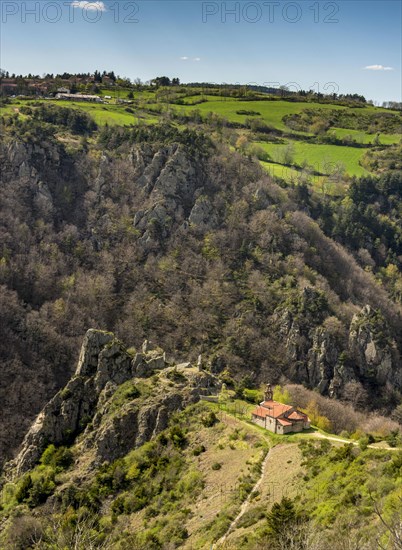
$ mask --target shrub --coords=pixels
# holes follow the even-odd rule
[[[361,439],[360,437],[358,444],[359,444],[359,448],[363,451],[366,450],[369,444],[369,440],[368,437],[362,437]]]
[[[67,510],[70,506],[70,508],[77,509],[79,505],[80,496],[78,488],[74,485],[70,483],[65,489],[62,494],[61,500],[62,504],[62,510]]]
[[[398,423],[393,421],[393,420],[382,417],[381,416],[371,415],[367,421],[363,424],[362,428],[365,433],[369,433],[375,436],[385,438],[393,433],[397,433],[400,427]]]
[[[26,500],[29,496],[29,493],[33,485],[31,475],[27,473],[22,479],[16,493],[16,498],[17,502],[22,502]]]
[[[243,398],[247,401],[251,403],[260,403],[263,399],[263,392],[259,390],[245,388],[243,391]]]
[[[53,493],[56,485],[55,484],[53,475],[42,475],[35,479],[31,488],[29,491],[29,498],[27,501],[30,507],[35,507],[45,502],[49,496]]]
[[[350,443],[338,448],[334,449],[332,455],[332,460],[335,461],[350,461],[354,459],[353,449],[353,445],[354,444]]]
[[[189,535],[187,529],[182,525],[178,522],[174,522],[168,526],[164,534],[164,536],[170,543],[176,547],[181,545],[185,539],[187,539]]]
[[[201,423],[206,427],[211,427],[217,423],[218,419],[214,411],[209,411],[201,417]]]
[[[175,446],[180,448],[184,448],[187,442],[186,436],[185,435],[183,431],[180,427],[176,425],[171,428],[169,432],[169,438]]]
[[[141,394],[140,390],[135,386],[131,386],[125,390],[123,395],[124,399],[134,399],[140,396]]]
[[[308,404],[304,411],[309,417],[312,423],[322,430],[327,432],[331,431],[332,427],[330,420],[326,417],[320,414],[316,400],[312,399]]]
[[[43,538],[43,527],[40,520],[27,515],[23,515],[14,518],[7,534],[7,548],[18,550],[26,550],[29,548],[38,548]]]
[[[72,396],[72,392],[71,392],[70,388],[66,387],[67,388],[62,389],[60,393],[60,395],[63,400],[67,400],[68,399]]]
[[[260,112],[252,110],[245,110],[241,109],[243,110],[238,110],[237,109],[236,114],[241,115],[256,116],[260,116],[261,114]]]
[[[72,464],[73,460],[73,454],[71,450],[65,447],[61,447],[57,448],[52,444],[50,444],[43,453],[40,462],[44,465],[52,466],[55,470],[63,470],[67,468]]]
[[[173,369],[166,374],[166,377],[171,380],[178,383],[182,382],[182,383],[186,382],[187,379],[186,379],[185,375],[177,370],[177,367],[174,367]]]
[[[96,475],[95,482],[92,488],[94,491],[106,496],[106,495],[124,488],[127,484],[127,466],[123,460],[116,460],[115,462],[100,467]]]
[[[201,489],[204,485],[203,478],[201,472],[197,470],[191,469],[182,477],[177,485],[177,489],[180,493],[185,494],[190,494],[194,495],[196,491]]]
[[[399,429],[395,429],[397,430],[392,430],[390,434],[386,437],[386,440],[390,447],[395,447],[402,442],[401,441],[399,434]]]
[[[215,470],[216,471],[221,469],[222,465],[221,463],[217,462],[216,462],[212,464],[212,470]]]
[[[282,387],[278,385],[274,387],[273,396],[274,400],[285,404],[289,404],[291,401],[291,396],[288,389],[286,387],[282,388]]]
[[[202,453],[206,451],[206,449],[204,445],[199,445],[194,448],[193,453],[194,456],[198,456]]]
[[[237,525],[238,528],[245,528],[249,527],[253,525],[265,517],[266,517],[266,511],[264,505],[259,507],[255,508],[249,510],[242,516]]]

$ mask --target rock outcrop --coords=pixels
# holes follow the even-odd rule
[[[94,460],[97,464],[115,459],[127,453],[129,449],[141,445],[166,427],[171,413],[180,410],[199,399],[200,395],[218,386],[216,379],[207,372],[186,366],[181,368],[167,364],[163,351],[157,348],[149,350],[144,345],[143,352],[131,356],[123,345],[112,333],[91,329],[85,335],[75,375],[62,390],[57,393],[39,414],[25,437],[17,457],[5,466],[5,471],[9,477],[18,476],[32,468],[38,461],[45,447],[50,443],[58,445],[72,442],[78,434],[84,432],[82,446],[94,450]],[[148,377],[158,371],[162,372],[155,392],[138,401],[139,392],[135,393],[111,414],[112,398],[119,387],[126,382],[141,377]]]
[[[303,315],[288,308],[276,313],[276,320],[278,331],[283,340],[287,363],[287,376],[323,393],[335,396],[341,395],[343,386],[354,380],[368,385],[373,384],[378,387],[383,386],[388,383],[402,389],[402,373],[396,351],[396,346],[389,334],[388,328],[380,313],[366,304],[358,314],[353,316],[346,340],[335,336],[325,325],[322,318],[315,318],[313,314],[314,296],[305,290],[298,306]]]
[[[189,223],[198,228],[203,229],[212,229],[216,227],[218,222],[217,217],[215,213],[212,205],[208,197],[200,196],[196,201],[191,211],[188,219]]]
[[[202,188],[202,179],[197,172],[194,162],[189,159],[183,147],[178,145],[172,145],[159,150],[152,155],[148,149],[144,150],[137,148],[132,152],[132,161],[135,167],[136,181],[148,198],[149,207],[137,211],[133,220],[133,226],[140,234],[141,242],[151,248],[158,239],[167,237],[174,226],[181,226],[189,221],[195,224],[209,223],[208,219],[213,218],[211,205],[207,199],[197,201],[197,196]]]
[[[361,378],[373,381],[380,386],[388,382],[401,388],[402,380],[402,373],[400,369],[395,369],[394,364],[394,360],[392,351],[396,348],[389,335],[388,328],[382,316],[367,304],[360,312],[353,317],[350,328],[349,339],[349,348],[356,365],[358,374]]]
[[[319,393],[326,394],[333,379],[335,370],[338,363],[339,351],[335,343],[329,334],[322,327],[318,327],[313,334],[312,345],[308,353],[308,358],[307,369],[309,381],[309,386],[318,388]]]

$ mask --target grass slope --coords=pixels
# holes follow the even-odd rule
[[[317,172],[324,174],[331,174],[338,164],[343,165],[346,171],[350,175],[360,176],[369,173],[359,163],[359,161],[366,151],[365,149],[353,147],[329,145],[325,144],[314,144],[298,141],[292,141],[288,140],[286,144],[276,144],[272,143],[258,142],[258,145],[264,149],[271,157],[276,162],[280,163],[288,144],[292,142],[294,149],[294,158],[293,162],[299,165],[308,164]]]
[[[290,168],[280,168],[277,164],[285,164],[281,159],[284,150],[289,143],[293,145],[295,152],[293,162],[301,166],[308,164],[317,172],[324,174],[330,173],[336,165],[343,165],[347,174],[351,176],[360,176],[370,173],[358,163],[367,150],[363,148],[342,146],[327,144],[314,144],[299,140],[311,135],[305,132],[291,130],[282,122],[285,116],[299,113],[305,110],[338,110],[347,109],[349,113],[363,114],[388,111],[370,106],[359,108],[352,108],[334,104],[297,102],[278,100],[246,101],[223,96],[205,95],[186,95],[185,91],[143,90],[133,90],[134,99],[131,105],[116,104],[116,98],[126,99],[130,89],[102,89],[99,94],[112,96],[110,103],[99,104],[59,101],[53,103],[62,106],[82,110],[91,115],[99,126],[110,125],[156,124],[160,119],[160,109],[165,112],[170,109],[176,113],[189,114],[197,110],[205,120],[211,111],[233,123],[245,124],[246,119],[259,118],[272,128],[286,133],[288,137],[285,145],[257,142],[271,157],[274,162],[262,164],[272,175],[286,179],[290,178],[297,181],[297,173]],[[372,143],[375,136],[366,132],[341,128],[334,128],[329,131],[340,139],[349,136],[359,143],[368,144]],[[17,98],[12,103],[2,108],[2,115],[17,113],[21,105],[34,105],[33,101],[22,101]],[[380,144],[387,145],[399,143],[401,135],[380,134]],[[178,93],[185,105],[177,105],[168,101],[174,101]],[[238,114],[239,111],[254,111],[257,115]],[[322,185],[323,181],[317,178],[316,185]],[[292,135],[297,136],[297,140],[292,140]]]
[[[216,99],[194,106],[201,114],[205,115],[210,112],[216,113],[226,118],[230,122],[237,122],[244,123],[247,118],[251,118],[247,115],[236,114],[239,110],[254,111],[261,114],[257,116],[262,119],[269,125],[281,130],[290,131],[282,120],[285,115],[298,113],[307,108],[342,109],[342,107],[338,106],[315,103],[302,103],[283,101],[245,101],[229,99],[224,97],[220,99]],[[184,112],[194,110],[194,107],[180,106],[179,109],[183,109]]]
[[[350,129],[342,128],[337,128],[333,127],[328,133],[334,134],[337,138],[341,139],[349,136],[353,139],[359,143],[372,144],[377,134],[370,134],[362,131]],[[379,143],[383,145],[388,145],[397,144],[401,142],[402,136],[399,134],[382,134],[382,132],[379,136]]]

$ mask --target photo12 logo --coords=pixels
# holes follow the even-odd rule
[[[270,2],[211,2],[202,2],[202,23],[212,22],[231,23],[259,23],[259,22],[271,24],[281,21],[292,24],[297,23],[303,20],[309,20],[315,23],[323,23],[330,24],[339,23],[338,15],[340,11],[339,3],[333,2],[320,3],[318,1],[311,4],[294,2],[285,2],[285,3],[269,1]]]
[[[32,22],[37,23],[47,23],[54,24],[64,20],[70,23],[81,21],[92,24],[100,22],[103,18],[107,17],[115,23],[139,23],[138,15],[140,10],[137,2],[122,2],[118,1],[106,4],[100,0],[91,1],[87,0],[74,0],[61,2],[57,1],[50,1],[46,2],[32,1],[23,2],[8,0],[1,1],[1,20],[3,25],[17,18],[23,24]]]

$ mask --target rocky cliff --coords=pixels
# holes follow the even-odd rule
[[[82,433],[82,450],[92,450],[92,465],[98,465],[106,461],[112,461],[124,455],[132,448],[142,445],[166,427],[171,414],[199,400],[200,395],[219,390],[219,382],[214,376],[188,363],[177,365],[166,362],[165,352],[158,348],[150,349],[146,342],[141,353],[130,353],[112,333],[92,329],[86,332],[75,374],[63,389],[56,394],[39,414],[26,435],[16,458],[4,467],[8,477],[18,476],[34,467],[47,445],[51,443],[59,445],[71,442]],[[144,395],[136,385],[142,378],[155,377],[152,389],[148,388]],[[131,384],[124,389],[125,405],[120,409],[115,404],[116,393],[127,381]]]
[[[296,313],[288,308],[277,313],[277,327],[285,343],[284,347],[288,364],[288,374],[291,379],[297,379],[309,387],[318,389],[320,393],[334,397],[340,397],[346,385],[352,381],[359,381],[366,385],[370,384],[378,389],[388,385],[398,389],[402,389],[402,371],[395,341],[390,335],[389,327],[380,313],[367,305],[354,315],[347,330],[335,317],[321,316],[314,313],[320,295],[310,289],[305,288],[300,302],[305,314]]]

